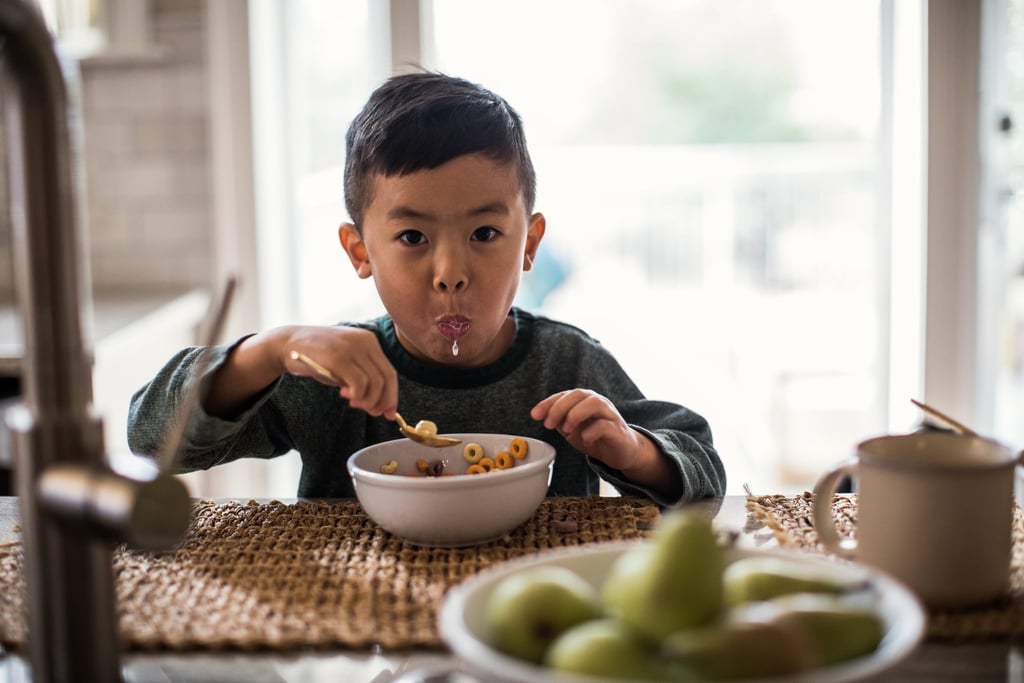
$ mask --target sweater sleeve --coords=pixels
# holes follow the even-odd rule
[[[651,439],[663,455],[673,462],[682,486],[682,493],[678,498],[670,499],[654,491],[631,482],[620,472],[592,458],[587,458],[589,464],[600,477],[614,486],[621,494],[647,497],[663,507],[672,507],[709,497],[724,496],[726,486],[726,475],[724,466],[714,446],[710,426],[702,416],[684,406],[671,402],[647,399],[614,357],[596,341],[591,347],[580,350],[586,360],[580,364],[584,385],[600,393],[613,402],[627,424]]]
[[[243,457],[259,457],[268,458],[288,452],[292,447],[287,436],[287,431],[273,419],[268,402],[280,380],[262,391],[244,412],[232,421],[208,415],[199,402],[193,411],[174,467],[178,473],[205,469]],[[202,348],[194,347],[183,349],[173,356],[150,381],[133,395],[129,408],[127,430],[129,448],[134,454],[157,456],[177,418],[192,383],[197,381],[205,382],[223,366],[230,354],[246,337],[242,337],[234,342],[212,348],[209,365],[201,378],[196,376]]]
[[[673,462],[682,484],[682,495],[675,499],[669,499],[652,490],[633,484],[619,472],[591,458],[587,458],[600,476],[610,483],[622,494],[646,496],[663,507],[673,507],[704,498],[725,495],[726,475],[723,464],[713,444],[711,430],[706,420],[696,413],[682,406],[665,402],[640,399],[618,403],[617,407],[627,423],[653,441],[663,455]]]

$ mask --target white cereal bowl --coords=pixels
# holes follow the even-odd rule
[[[441,448],[430,448],[404,438],[363,448],[350,456],[346,464],[360,504],[371,519],[386,530],[408,542],[423,546],[458,547],[480,544],[498,539],[531,518],[546,495],[551,480],[555,451],[551,445],[536,439],[523,437],[528,446],[527,455],[508,469],[473,475],[464,474],[469,463],[462,457],[465,444],[479,443],[488,457],[508,448],[515,435],[476,433],[446,434],[461,439],[462,444]],[[422,458],[429,463],[439,459],[445,463],[445,473],[453,476],[427,477],[417,470],[416,461]],[[390,474],[381,473],[381,466],[393,460],[398,463],[397,471]]]

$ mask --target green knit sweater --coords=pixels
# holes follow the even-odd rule
[[[713,446],[710,428],[701,416],[675,403],[647,400],[605,347],[578,328],[513,308],[516,331],[513,344],[501,358],[488,366],[464,369],[426,365],[413,358],[398,342],[391,319],[386,316],[356,326],[374,331],[399,376],[399,411],[408,416],[428,416],[446,432],[492,432],[529,436],[551,443],[557,451],[549,495],[597,495],[600,476],[625,495],[643,495],[666,507],[706,497],[724,495],[726,477],[723,465]],[[304,377],[285,375],[264,391],[236,420],[222,420],[198,411],[191,422],[177,465],[180,472],[205,469],[244,457],[271,458],[296,449],[303,461],[298,496],[304,498],[354,498],[354,490],[346,468],[346,459],[361,447],[398,438],[395,423],[350,407],[335,388]],[[631,483],[618,472],[576,451],[562,436],[529,417],[530,408],[548,395],[571,388],[589,388],[612,401],[627,423],[650,437],[675,464],[684,494],[672,501]],[[156,454],[175,411],[193,380],[201,349],[194,347],[179,351],[131,400],[127,437],[133,453]],[[239,341],[215,347],[207,377],[221,367]]]

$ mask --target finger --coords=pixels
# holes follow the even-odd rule
[[[353,406],[361,408],[367,394],[367,389],[370,380],[368,374],[361,368],[355,364],[351,364],[346,367],[344,372],[341,377],[344,384],[341,395],[348,399]]]
[[[602,397],[596,396],[578,405],[576,411],[566,420],[566,426],[571,429],[574,437],[579,439],[588,452],[600,449],[627,447],[627,440],[623,436],[630,431],[613,404]]]
[[[383,412],[379,406],[380,402],[380,396],[375,383],[372,382],[365,385],[360,393],[356,394],[352,392],[343,392],[343,396],[349,400],[350,406],[364,411],[371,415],[378,416]]]
[[[385,356],[378,348],[376,353],[371,354],[370,359],[373,364],[378,384],[377,400],[374,405],[376,409],[390,418],[397,409],[398,397],[398,379],[397,372]]]
[[[380,405],[383,401],[383,396],[386,390],[387,381],[385,377],[376,366],[371,364],[366,373],[366,382],[360,404],[363,409],[375,415],[379,415],[382,411]]]
[[[543,399],[532,408],[530,412],[531,417],[536,420],[543,420],[548,414],[552,405],[563,396],[566,392],[563,391],[549,396]]]
[[[287,357],[285,368],[292,375],[310,377],[322,383],[335,386],[342,386],[343,384],[330,370],[303,354],[293,350]]]
[[[382,403],[381,407],[383,415],[388,419],[394,420],[397,412],[398,400],[398,384],[397,375],[393,375],[389,380],[385,391],[382,398]]]
[[[397,394],[393,388],[389,388],[389,383],[386,377],[379,375],[375,375],[364,400],[364,410],[375,416],[379,416],[386,413],[389,408],[393,410],[397,403]],[[390,393],[394,393],[394,403],[388,397]]]
[[[565,392],[552,401],[543,420],[544,426],[549,429],[556,429],[559,431],[567,431],[565,428],[565,420],[569,413],[579,400],[577,392]]]
[[[369,367],[366,373],[366,384],[362,394],[356,406],[375,416],[385,415],[391,420],[397,408],[398,398],[398,374],[382,355],[378,360],[372,353],[369,359]]]
[[[560,429],[569,432],[577,432],[582,425],[592,420],[611,417],[606,402],[601,396],[587,391],[578,391],[571,396],[571,401],[565,401],[560,407],[565,408],[565,412],[560,421]]]

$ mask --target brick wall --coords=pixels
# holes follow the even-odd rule
[[[210,279],[212,238],[204,20],[205,12],[202,0],[152,0],[151,5],[151,35],[159,53],[138,59],[89,59],[81,64],[86,182],[87,221],[93,286],[97,293],[177,290],[207,285]],[[5,210],[0,218],[0,274],[0,296],[10,297],[9,219]]]
[[[205,59],[204,14],[201,0],[163,0],[152,3],[152,37],[164,55],[151,62],[85,62],[82,71],[89,224],[94,288],[99,291],[125,289],[175,289],[207,284],[210,274],[211,223]]]

